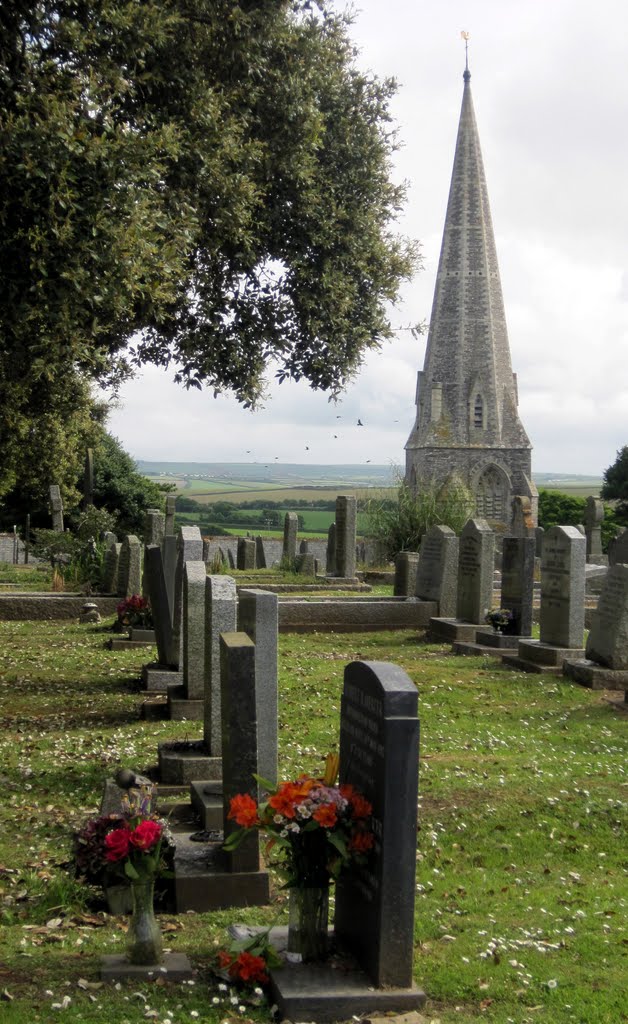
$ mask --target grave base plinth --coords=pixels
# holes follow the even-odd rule
[[[183,678],[182,673],[175,669],[164,666],[156,662],[143,665],[141,676],[143,684],[145,689],[151,692],[166,693],[169,687],[182,684]]]
[[[484,627],[480,624],[467,622],[453,618],[431,617],[429,621],[428,630],[429,639],[435,642],[449,643],[460,642],[475,642],[477,632]]]
[[[305,964],[285,962],[281,968],[270,971],[271,1001],[278,1005],[279,1019],[315,1021],[320,1024],[349,1019],[371,1013],[405,1012],[421,1009],[426,1001],[426,993],[414,986],[407,988],[375,988],[371,979],[357,964],[354,959],[340,951],[326,962]],[[270,931],[270,942],[280,954],[286,949],[288,927],[276,927]],[[237,926],[229,931],[238,938],[247,936],[255,930],[242,926]],[[330,928],[330,940],[334,933]]]
[[[453,653],[457,655],[478,656],[487,655],[500,658],[518,649],[519,640],[526,639],[516,635],[506,635],[484,630],[478,630],[476,637],[476,642],[454,642],[453,647]]]
[[[153,965],[142,965],[129,963],[124,954],[108,955],[101,957],[100,977],[102,981],[113,983],[125,980],[133,980],[134,982],[155,981],[160,978],[166,981],[174,981],[178,982],[192,979],[195,973],[186,954],[177,952],[165,953],[162,964]]]
[[[170,720],[183,721],[181,720],[194,721],[202,721],[204,717],[204,699],[189,699],[186,695],[185,687],[181,686],[169,686],[168,691],[168,716]]]
[[[199,818],[201,828],[208,831],[219,830],[223,828],[223,788],[221,780],[204,780],[190,782],[190,797],[192,806]]]
[[[199,779],[212,781],[221,778],[222,770],[222,758],[210,756],[203,742],[191,741],[187,746],[184,742],[176,743],[158,743],[159,780],[164,784],[177,785],[187,785]]]
[[[188,835],[174,834],[176,849],[174,866],[176,911],[182,913],[191,910],[202,912],[238,907],[265,905],[270,902],[269,874],[264,870],[240,872],[230,871],[222,847],[222,838],[216,842],[195,842]]]
[[[519,643],[517,655],[505,655],[501,661],[504,666],[515,670],[524,671],[529,673],[562,674],[563,664],[566,660],[580,660],[584,654],[584,648],[564,648],[533,640],[524,640]]]
[[[116,638],[113,638],[106,642],[106,647],[113,651],[133,650],[146,648],[155,646],[155,641],[136,640]]]
[[[628,691],[628,669],[609,669],[587,659],[579,660],[565,660],[563,668],[564,674],[575,682],[595,690],[621,690]]]

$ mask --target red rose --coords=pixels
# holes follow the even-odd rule
[[[147,852],[153,848],[158,842],[161,837],[162,831],[162,826],[157,822],[150,820],[144,820],[130,834],[130,843],[139,850]]]
[[[115,862],[121,860],[127,856],[129,852],[129,846],[131,834],[129,829],[125,827],[116,829],[110,832],[105,836],[104,843],[106,850],[105,859],[110,862]]]

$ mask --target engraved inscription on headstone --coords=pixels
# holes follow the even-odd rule
[[[558,647],[575,649],[583,647],[586,541],[577,527],[564,527],[556,526],[547,531],[544,537],[541,577],[540,639],[542,643]]]

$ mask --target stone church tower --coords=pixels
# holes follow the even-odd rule
[[[503,300],[483,163],[471,95],[469,68],[464,71],[464,90],[451,183],[423,371],[417,374],[416,420],[406,446],[406,482],[415,492],[423,480],[441,483],[453,476],[464,481],[476,497],[476,515],[510,526],[512,499],[518,495],[530,500],[531,521],[536,522],[538,495],[531,478],[531,445],[518,415],[517,382],[512,370]]]

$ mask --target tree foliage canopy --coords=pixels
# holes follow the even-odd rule
[[[15,0],[0,9],[0,397],[8,411],[2,434],[27,411],[32,392],[60,389],[66,376],[82,372],[100,380],[119,379],[134,364],[176,365],[176,378],[186,385],[232,389],[240,401],[253,404],[262,394],[264,368],[274,358],[280,377],[305,378],[316,388],[338,390],[356,370],[363,352],[389,336],[385,308],[417,261],[414,246],[393,234],[390,226],[404,199],[404,188],[390,183],[390,156],[395,144],[387,107],[395,83],[376,80],[356,69],[345,16],[334,14],[325,0],[47,0]]]
[[[624,505],[628,505],[628,445],[624,445],[617,453],[616,461],[609,467],[605,471],[603,476],[604,482],[600,493],[602,498],[608,500],[618,500]]]

